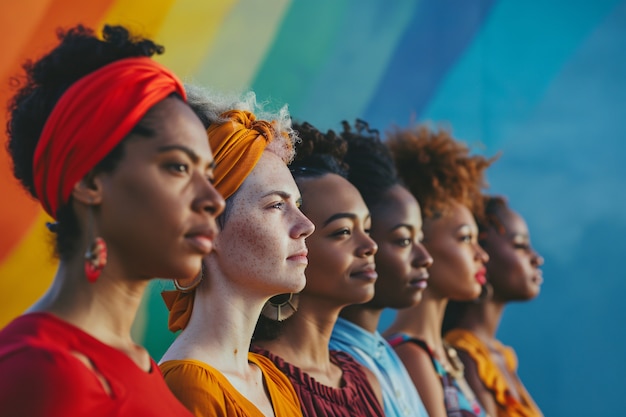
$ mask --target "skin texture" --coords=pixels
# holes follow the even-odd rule
[[[415,305],[421,300],[423,289],[418,283],[429,278],[428,268],[432,265],[432,257],[422,243],[423,238],[421,213],[419,205],[413,196],[402,186],[396,185],[385,194],[384,202],[373,210],[372,230],[371,236],[378,244],[379,249],[376,255],[376,267],[379,277],[375,286],[375,296],[366,306],[373,308],[384,308],[388,307],[399,309]]]
[[[350,304],[368,302],[373,296],[376,277],[373,255],[378,248],[369,235],[371,224],[369,211],[356,189],[346,180],[334,174],[330,174],[318,179],[300,181],[300,187],[305,197],[302,209],[316,226],[317,231],[308,240],[310,265],[307,269],[307,285],[305,291],[307,295],[333,300],[335,304]]]
[[[319,178],[303,179],[298,182],[303,198],[302,210],[315,225],[316,231],[306,240],[309,251],[309,265],[306,270],[307,282],[305,289],[300,293],[298,311],[286,321],[279,337],[270,341],[263,341],[257,344],[302,369],[321,384],[337,388],[342,386],[342,370],[330,362],[328,346],[333,327],[342,308],[350,304],[367,302],[373,297],[376,277],[374,259],[378,245],[369,237],[370,214],[358,191],[346,179],[334,174],[327,174]],[[379,383],[371,372],[364,369],[382,405],[382,395]]]
[[[299,210],[300,193],[285,164],[279,157],[270,152],[265,152],[257,165],[234,196],[233,206],[225,225],[216,241],[214,252],[207,261],[211,266],[215,265],[228,277],[232,283],[269,296],[280,293],[297,292],[303,289],[306,282],[305,273],[307,248],[304,239],[313,232],[313,225]]]
[[[214,251],[205,258],[206,274],[195,294],[193,311],[188,324],[168,350],[161,361],[190,358],[201,361],[219,370],[241,394],[247,398],[265,415],[273,415],[272,405],[264,388],[263,375],[257,366],[248,362],[247,354],[256,321],[265,302],[272,296],[282,293],[301,290],[305,284],[306,252],[305,239],[314,231],[314,226],[299,209],[300,193],[284,161],[276,155],[266,150],[255,167],[232,198],[230,213],[223,228],[215,240]]]
[[[458,300],[471,300],[477,298],[481,291],[481,285],[476,278],[477,274],[484,270],[483,258],[486,262],[487,256],[477,243],[478,231],[475,221],[471,213],[466,207],[459,204],[454,204],[446,215],[438,218],[425,220],[424,229],[425,235],[424,244],[435,261],[430,271],[432,278],[428,289],[442,297]],[[482,257],[476,258],[477,251],[481,253]]]
[[[480,303],[468,305],[457,327],[471,331],[490,348],[491,358],[507,381],[507,385],[512,396],[519,399],[521,392],[527,392],[517,374],[509,371],[505,365],[505,359],[499,350],[494,347],[497,341],[496,334],[505,306],[507,302],[529,300],[538,295],[542,281],[541,266],[545,260],[532,248],[527,224],[520,215],[507,207],[502,207],[495,212],[501,227],[488,227],[481,242],[490,257],[487,265],[487,278],[492,287],[492,293]],[[497,406],[492,394],[483,384],[478,374],[477,365],[470,356],[460,350],[459,355],[465,366],[465,372],[468,382],[486,411],[492,415],[497,415]]]
[[[416,199],[402,185],[393,185],[383,196],[380,203],[372,207],[372,222],[371,237],[378,243],[378,250],[375,256],[376,269],[379,274],[375,284],[375,294],[372,300],[366,303],[348,306],[342,310],[341,316],[350,321],[371,332],[375,332],[384,308],[402,309],[413,306],[421,301],[424,289],[423,284],[427,284],[429,276],[428,269],[432,265],[433,259],[422,243],[423,236],[421,211]]]
[[[435,356],[446,366],[450,366],[443,347],[441,328],[446,305],[450,298],[470,300],[479,296],[481,288],[476,276],[484,269],[484,263],[488,261],[488,257],[477,241],[478,233],[476,223],[468,208],[456,202],[451,202],[442,216],[424,219],[424,245],[433,258],[433,265],[430,269],[430,278],[428,288],[424,290],[422,302],[413,307],[399,311],[396,319],[385,333],[386,335],[401,332],[425,341],[434,351]],[[413,343],[405,343],[395,349],[405,365],[431,417],[446,417],[442,385],[427,353]]]
[[[529,300],[535,297],[539,294],[541,284],[543,280],[541,271],[539,267],[543,264],[543,258],[532,248],[527,224],[520,215],[509,209],[501,209],[497,214],[504,228],[504,233],[500,233],[494,228],[489,228],[482,244],[484,248],[490,256],[490,260],[487,264],[487,278],[493,289],[493,300],[503,302]]]
[[[103,342],[124,352],[141,368],[147,371],[150,365],[148,352],[133,342],[130,334],[131,326],[149,278],[156,277],[183,277],[197,275],[202,257],[211,251],[211,240],[216,233],[215,218],[224,209],[224,201],[211,184],[213,159],[202,124],[186,104],[176,98],[168,98],[155,105],[140,123],[151,128],[153,134],[149,137],[131,135],[126,142],[124,157],[113,172],[88,175],[73,188],[72,203],[82,231],[93,227],[93,235],[103,237],[108,247],[108,262],[97,281],[92,284],[85,279],[82,252],[66,262],[61,262],[51,288],[29,311],[48,311],[75,325]],[[198,245],[198,233],[206,234],[202,245]],[[88,242],[88,236],[84,235],[84,248]]]

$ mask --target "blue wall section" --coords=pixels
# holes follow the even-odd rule
[[[589,2],[577,1],[522,2],[504,0],[492,5],[475,36],[440,80],[432,76],[436,89],[422,107],[424,97],[402,98],[402,106],[417,109],[418,120],[446,121],[458,136],[488,155],[503,150],[503,156],[488,172],[492,192],[508,195],[511,203],[528,221],[535,245],[545,258],[543,292],[535,301],[511,305],[506,311],[499,334],[503,341],[514,346],[519,354],[521,376],[546,416],[598,416],[619,414],[626,369],[626,336],[621,328],[626,316],[623,307],[626,285],[621,260],[626,254],[626,245],[621,237],[626,231],[626,58],[626,2],[610,1]],[[410,115],[386,111],[381,105],[372,102],[367,115],[383,127],[394,118],[405,125]],[[394,315],[390,312],[385,314],[384,328]],[[407,67],[395,70],[396,74],[410,72]],[[483,15],[486,5],[475,3]],[[474,21],[478,12],[469,14]],[[422,87],[420,92],[431,94]]]

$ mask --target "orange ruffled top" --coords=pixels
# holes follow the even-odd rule
[[[512,396],[507,386],[507,381],[498,366],[493,362],[489,348],[470,331],[462,329],[455,329],[445,334],[445,340],[456,349],[464,351],[473,359],[476,364],[479,378],[485,386],[493,395],[498,407],[498,417],[543,417],[543,415],[524,387],[520,383],[516,388],[520,397],[519,401]],[[497,342],[494,346],[503,356],[508,369],[512,374],[516,374],[518,364],[516,354],[512,348]]]
[[[188,359],[166,361],[159,365],[167,384],[179,401],[184,405],[197,417],[264,417],[257,407],[232,386],[228,380],[221,372],[202,361]],[[292,385],[285,375],[268,359],[261,355],[253,353],[248,353],[248,361],[258,366],[262,371],[266,388],[271,400],[276,417],[283,417],[302,416],[300,403]]]

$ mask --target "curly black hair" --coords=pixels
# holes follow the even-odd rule
[[[348,166],[342,161],[348,149],[345,139],[330,129],[324,134],[308,122],[293,123],[293,128],[301,140],[296,146],[296,155],[289,168],[295,180],[318,178],[328,174],[336,174],[347,179],[348,173]],[[279,322],[267,317],[262,314],[257,321],[252,340],[256,341],[273,340],[279,336],[284,326],[284,321]],[[285,294],[273,296],[271,300],[278,303],[285,298]]]
[[[341,122],[344,129],[341,135],[349,146],[343,161],[350,167],[348,174],[348,179],[359,191],[370,210],[384,200],[385,193],[397,184],[401,184],[390,151],[381,140],[378,130],[370,128],[367,122],[357,119],[353,127],[346,121]]]
[[[14,176],[32,196],[36,197],[34,189],[33,174],[33,159],[36,147],[46,122],[56,104],[65,91],[79,79],[104,66],[121,59],[133,57],[149,57],[163,52],[164,48],[150,40],[132,36],[127,29],[121,26],[104,26],[101,40],[92,29],[79,25],[67,30],[58,29],[57,36],[60,42],[54,49],[37,61],[28,60],[23,66],[25,73],[23,77],[13,77],[11,84],[18,90],[8,103],[9,118],[6,127],[8,140],[7,149],[12,159]],[[66,259],[73,254],[76,241],[80,234],[80,229],[70,204],[59,208],[57,215],[56,236],[56,254],[62,259]],[[124,140],[104,159],[98,165],[94,171],[111,172],[123,156]]]
[[[342,161],[347,150],[347,143],[343,138],[332,130],[328,130],[325,134],[320,131],[308,122],[302,123],[294,123],[293,128],[297,133],[301,141],[296,144],[296,156],[290,166],[294,178],[317,177],[330,173],[337,174],[347,179],[348,166]]]

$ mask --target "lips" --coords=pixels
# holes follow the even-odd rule
[[[367,264],[367,265],[350,274],[350,277],[370,282],[374,281],[379,277],[375,269],[375,264]]]
[[[303,250],[288,257],[287,260],[306,265],[308,265],[308,252],[307,250]]]
[[[213,247],[213,242],[215,234],[214,229],[206,227],[196,227],[198,228],[193,228],[190,232],[184,235],[187,242],[199,253],[203,255],[207,255],[212,251]]]
[[[429,275],[428,272],[423,272],[409,281],[409,286],[416,289],[424,289],[428,286],[427,280],[429,279]]]
[[[487,281],[486,278],[486,270],[485,268],[481,268],[475,275],[475,278],[477,282],[481,285],[485,285]]]
[[[538,270],[534,276],[532,278],[532,282],[536,284],[537,285],[541,285],[543,282],[542,270]]]

